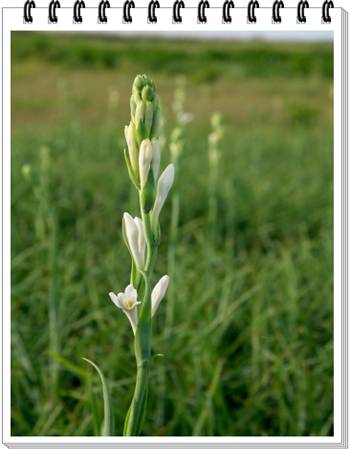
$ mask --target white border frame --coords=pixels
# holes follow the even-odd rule
[[[133,11],[133,24],[123,24],[121,18],[121,7],[107,9],[108,24],[97,24],[97,8],[98,0],[94,1],[94,7],[89,7],[89,0],[85,1],[87,7],[83,12],[84,19],[82,24],[73,24],[71,2],[68,7],[65,0],[61,0],[62,7],[58,12],[59,24],[48,24],[47,6],[42,6],[37,2],[37,6],[33,11],[33,24],[23,24],[23,8],[2,6],[2,97],[2,233],[3,257],[2,261],[3,301],[2,319],[3,329],[3,377],[2,381],[3,405],[3,443],[9,448],[147,448],[152,449],[191,448],[226,449],[243,448],[280,449],[293,448],[314,449],[348,448],[348,287],[347,283],[348,269],[348,164],[347,151],[348,139],[347,130],[348,122],[347,107],[347,57],[348,53],[347,14],[341,7],[331,10],[332,24],[321,24],[321,8],[311,8],[306,11],[308,19],[306,24],[296,24],[295,7],[281,10],[282,24],[271,24],[271,8],[260,7],[256,12],[258,19],[257,24],[247,24],[246,7],[236,7],[232,13],[232,25],[222,24],[221,7],[213,5],[207,12],[208,24],[198,24],[196,20],[197,4],[191,0],[191,5],[182,10],[183,24],[173,24],[171,18],[172,6],[161,7],[157,12],[158,24],[147,24],[147,5],[138,9],[143,11]],[[334,436],[329,437],[107,437],[11,437],[10,422],[10,285],[10,239],[11,219],[10,215],[11,133],[11,106],[10,47],[11,31],[19,30],[56,31],[151,31],[161,32],[176,30],[191,31],[270,31],[333,31],[334,41],[334,249]]]

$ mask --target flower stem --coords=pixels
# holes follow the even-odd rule
[[[144,294],[142,304],[140,310],[135,338],[135,355],[137,367],[136,382],[133,398],[124,425],[124,436],[137,436],[141,433],[147,401],[149,380],[149,371],[151,352],[152,331],[151,308],[151,294],[150,285],[157,252],[157,245],[154,240],[151,225],[150,215],[143,210],[140,195],[140,206],[142,219],[144,224],[147,247],[147,258],[144,271],[141,273],[144,283]]]

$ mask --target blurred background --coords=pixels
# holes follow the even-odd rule
[[[129,256],[121,238],[121,220],[124,210],[137,215],[137,199],[123,160],[124,125],[130,123],[129,97],[134,76],[145,72],[154,79],[162,102],[162,134],[163,166],[172,159],[177,166],[175,187],[162,213],[162,242],[155,276],[169,273],[172,280],[168,294],[155,317],[153,352],[162,355],[153,358],[149,402],[144,429],[145,435],[295,436],[333,435],[333,282],[332,115],[333,52],[331,40],[302,37],[294,43],[282,38],[274,42],[261,39],[240,40],[234,35],[177,38],[173,36],[133,36],[12,32],[12,435],[99,435],[103,416],[101,389],[97,375],[80,357],[87,357],[98,364],[106,376],[111,393],[116,434],[122,434],[123,421],[133,392],[135,369],[132,335],[128,321],[112,303],[107,292],[123,290],[129,279]]]

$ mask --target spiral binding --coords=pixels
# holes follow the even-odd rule
[[[223,19],[223,23],[232,23],[232,18],[230,12],[231,9],[234,8],[234,4],[232,0],[225,0],[224,4],[223,5],[222,15]]]
[[[151,0],[151,1],[148,6],[148,23],[157,23],[157,18],[155,14],[156,8],[157,10],[160,6],[159,1],[157,0]]]
[[[248,5],[247,11],[247,15],[248,23],[256,23],[257,21],[255,13],[255,9],[258,8],[259,8],[259,4],[257,0],[251,0]]]
[[[106,15],[106,8],[110,8],[110,4],[108,0],[103,0],[99,3],[98,10],[98,22],[101,23],[107,23],[108,19]]]
[[[275,0],[275,1],[272,8],[272,22],[275,23],[281,23],[282,21],[280,13],[280,9],[283,8],[284,8],[284,4],[282,0]]]
[[[334,4],[332,0],[327,0],[323,3],[322,8],[322,22],[325,23],[331,23],[330,10],[330,8],[334,8]]]
[[[123,6],[123,23],[129,24],[127,23],[132,23],[131,9],[135,8],[135,4],[133,0],[126,0]]]
[[[297,22],[300,23],[306,23],[305,9],[308,8],[309,8],[309,4],[307,0],[300,0],[297,7]]]
[[[31,23],[33,22],[33,18],[31,14],[32,7],[33,8],[35,8],[35,2],[32,0],[27,0],[24,5],[24,22],[27,23]]]
[[[208,0],[201,0],[198,5],[197,14],[197,19],[198,23],[207,23],[207,17],[205,12],[206,8],[210,8],[210,6]]]
[[[54,24],[58,22],[57,11],[61,6],[59,0],[51,0],[48,6],[48,22]],[[160,6],[159,0],[151,0],[148,5],[147,12],[147,19],[148,23],[153,24],[157,23],[156,11]],[[173,23],[182,23],[181,9],[185,9],[185,4],[183,0],[175,0],[172,9],[172,15]],[[232,23],[231,11],[235,6],[233,0],[225,0],[222,7],[222,19],[223,23]],[[206,9],[210,8],[209,0],[200,0],[197,9],[197,17],[198,23],[207,23]],[[34,0],[26,0],[23,9],[23,15],[24,23],[33,24],[32,10],[36,7]],[[308,0],[300,0],[297,6],[297,23],[305,24],[307,20],[305,10],[309,8]],[[106,9],[111,7],[109,0],[101,0],[98,5],[98,22],[102,24],[107,23],[108,19],[106,13]],[[126,0],[123,5],[123,9],[122,22],[128,24],[132,22],[131,10],[135,8],[134,0]],[[277,24],[282,22],[280,11],[284,6],[283,0],[274,0],[272,7],[272,22]],[[84,0],[76,0],[73,6],[73,22],[79,24],[83,22],[81,11],[85,6]],[[321,19],[322,23],[331,23],[330,9],[334,8],[333,0],[325,0],[322,5],[322,15]],[[250,0],[247,7],[247,21],[252,24],[257,22],[255,11],[259,6],[258,0]]]
[[[176,0],[173,5],[173,22],[176,23],[182,23],[182,17],[180,13],[181,8],[185,8],[185,4],[184,4],[183,0]]]
[[[59,8],[60,8],[60,4],[58,0],[51,0],[51,1],[48,8],[48,17],[49,23],[51,23],[53,24],[58,22],[58,19],[56,13],[56,9]]]
[[[81,14],[81,9],[86,7],[85,6],[84,0],[76,0],[75,4],[74,2],[73,13],[73,22],[76,23],[82,23],[83,21]]]

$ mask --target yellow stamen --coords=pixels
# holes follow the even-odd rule
[[[128,299],[125,301],[126,309],[131,310],[134,304],[134,301],[132,299]]]

